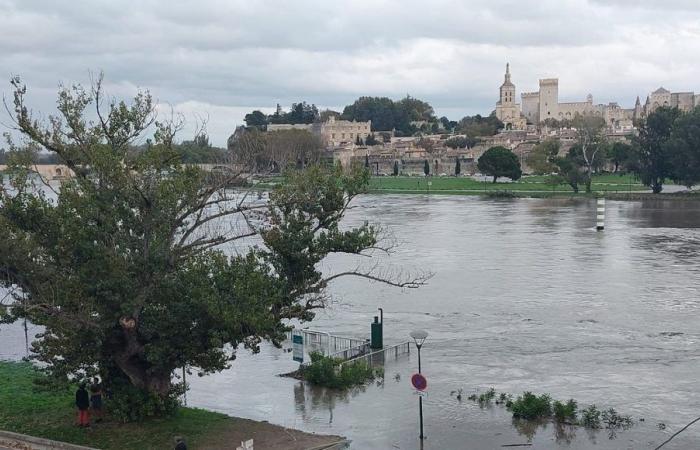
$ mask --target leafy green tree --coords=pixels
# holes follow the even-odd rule
[[[351,105],[345,107],[341,117],[346,120],[365,121],[372,120],[372,131],[388,131],[395,130],[400,135],[407,136],[411,135],[417,131],[416,127],[411,125],[411,121],[427,121],[431,124],[437,120],[434,116],[433,108],[427,102],[408,96],[396,102],[386,97],[360,97]]]
[[[700,182],[700,109],[696,108],[690,112],[681,114],[674,122],[669,140],[666,145],[668,154],[671,174],[671,178],[677,183],[690,188]]]
[[[244,118],[247,127],[253,127],[261,130],[265,130],[268,123],[267,115],[258,110],[255,110],[250,113],[246,114]]]
[[[614,164],[614,174],[619,171],[621,166],[628,168],[634,155],[634,150],[632,146],[624,142],[616,142],[607,147],[607,159]]]
[[[603,165],[606,152],[605,123],[602,118],[586,116],[588,117],[577,116],[573,122],[573,125],[576,129],[578,150],[580,155],[580,160],[584,168],[586,192],[590,193],[593,173],[595,168]]]
[[[504,129],[504,125],[493,113],[485,118],[480,115],[470,116],[463,117],[455,129],[461,134],[465,134],[470,137],[489,136],[497,134],[499,130]]]
[[[574,162],[571,157],[557,157],[552,160],[557,167],[559,177],[560,175],[569,184],[575,193],[579,193],[579,184],[585,181],[585,177],[581,172],[580,166]]]
[[[345,120],[365,121],[372,120],[372,130],[392,131],[395,127],[394,112],[394,102],[390,99],[386,97],[360,97],[351,105],[345,107],[341,116]]]
[[[636,171],[644,185],[650,187],[654,193],[661,193],[665,179],[672,177],[672,170],[671,159],[669,154],[670,150],[668,143],[670,139],[674,123],[681,113],[677,108],[660,107],[649,115],[639,128],[639,134],[634,143],[637,155],[637,164]]]
[[[294,103],[287,117],[288,123],[293,124],[308,124],[313,123],[317,119],[319,115],[317,107],[313,104],[309,105],[305,101],[300,103]]]
[[[556,170],[556,166],[553,161],[558,155],[560,148],[560,141],[553,139],[547,139],[534,146],[527,158],[527,164],[531,169],[533,174],[540,175],[550,174]]]
[[[45,329],[32,345],[35,357],[56,384],[100,373],[108,390],[114,391],[113,412],[124,421],[171,412],[183,387],[173,382],[174,369],[186,366],[204,374],[228,368],[239,345],[255,352],[263,339],[278,344],[285,336],[287,320],[309,321],[327,302],[326,287],[336,278],[354,275],[399,286],[417,287],[421,279],[389,279],[373,273],[354,270],[329,275],[319,272],[319,264],[332,253],[356,254],[382,246],[378,228],[369,224],[342,230],[338,225],[351,200],[366,189],[369,173],[359,168],[348,173],[316,167],[288,173],[286,181],[272,191],[267,205],[250,204],[226,186],[240,173],[211,176],[195,166],[182,164],[173,145],[177,124],[156,122],[154,102],[148,92],[139,92],[131,104],[112,101],[104,105],[100,78],[90,91],[78,86],[60,91],[58,98],[60,117],[51,117],[48,127],[33,116],[25,102],[26,88],[14,77],[14,125],[20,134],[46,151],[56,154],[76,175],[63,183],[53,199],[30,178],[31,155],[19,151],[10,170],[10,186],[0,186],[0,228],[5,232],[0,244],[0,285],[11,293],[0,300],[0,320],[5,323],[25,318]],[[228,257],[220,247],[258,234],[263,244]],[[143,150],[134,153],[133,146],[153,126],[156,131]]]
[[[398,176],[399,174],[399,166],[398,161],[394,161],[393,170],[393,174],[394,176]]]
[[[445,141],[445,145],[454,149],[461,148],[465,148],[467,149],[472,148],[478,144],[482,139],[469,136],[458,136],[449,139]]]
[[[424,160],[424,175],[427,176],[430,174],[430,166],[428,160],[426,160],[428,159]]]
[[[455,175],[458,176],[461,174],[461,163],[459,157],[456,158],[455,169]]]
[[[205,133],[201,132],[192,140],[186,140],[179,144],[174,145],[175,150],[180,156],[182,162],[187,164],[202,163],[212,163],[219,162],[225,159],[225,150],[220,148],[213,147],[210,143],[208,137]]]
[[[508,177],[514,180],[518,180],[522,175],[520,164],[517,156],[513,152],[506,148],[501,146],[497,146],[489,148],[478,160],[477,166],[481,173],[486,175],[493,176],[493,183],[496,183],[498,177]]]

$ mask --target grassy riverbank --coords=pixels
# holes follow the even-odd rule
[[[381,192],[414,193],[419,192],[465,194],[481,194],[496,191],[510,191],[520,194],[543,194],[547,195],[568,194],[574,194],[573,190],[567,183],[553,187],[545,183],[546,176],[527,176],[515,182],[505,182],[493,183],[489,181],[484,182],[475,180],[470,177],[423,177],[387,176],[385,177],[372,177],[370,184],[370,192]],[[593,192],[624,193],[646,191],[649,189],[629,175],[603,174],[594,176],[592,187]],[[584,191],[586,186],[580,185],[580,191]]]
[[[336,441],[337,437],[315,435],[289,430],[263,422],[234,418],[222,414],[195,408],[181,408],[175,416],[165,419],[151,420],[138,424],[122,424],[107,420],[86,430],[75,426],[74,396],[72,392],[40,392],[35,390],[34,379],[39,375],[29,363],[0,362],[0,429],[60,441],[106,449],[157,449],[172,448],[174,436],[184,436],[190,448],[203,449],[215,449],[238,444],[241,440],[254,438],[256,448],[287,449],[306,448]]]

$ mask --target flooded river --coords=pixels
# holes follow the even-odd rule
[[[332,286],[333,303],[312,322],[312,328],[349,336],[368,337],[370,323],[379,306],[384,308],[385,345],[407,340],[410,331],[419,327],[430,332],[422,352],[422,366],[430,387],[424,406],[427,439],[424,449],[489,448],[532,442],[534,448],[652,449],[700,413],[700,397],[696,378],[700,364],[700,298],[700,202],[608,202],[605,232],[595,232],[595,201],[536,199],[490,200],[468,196],[377,195],[360,198],[347,216],[347,223],[378,222],[388,228],[400,244],[391,256],[379,259],[384,266],[434,272],[428,285],[418,290],[402,290],[358,279],[341,279]],[[286,351],[265,347],[259,356],[242,353],[229,371],[201,378],[192,375],[188,404],[304,430],[348,436],[356,449],[419,449],[417,399],[408,383],[417,366],[415,355],[387,363],[385,382],[342,394],[311,388],[296,380],[275,376],[297,367]],[[512,425],[510,415],[499,406],[483,408],[466,399],[469,393],[490,388],[515,394],[528,390],[562,399],[574,398],[583,406],[593,403],[645,420],[627,431],[620,431],[611,439],[607,432],[590,433],[582,429],[557,429],[552,424],[534,429]],[[0,357],[15,357],[25,352],[21,327],[0,330]],[[700,448],[699,425],[684,432],[663,449]],[[328,272],[351,263],[343,257],[325,263]],[[466,393],[461,403],[450,393],[460,388]]]

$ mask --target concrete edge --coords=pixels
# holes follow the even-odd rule
[[[348,448],[352,441],[344,439],[333,443],[324,444],[306,449],[307,450],[340,450]]]
[[[0,445],[10,446],[10,448],[23,448],[41,450],[54,450],[98,450],[98,449],[57,441],[37,437],[23,434],[0,430]],[[17,447],[17,444],[22,445],[23,443],[26,447]]]

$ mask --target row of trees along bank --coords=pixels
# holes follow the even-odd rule
[[[578,193],[580,183],[584,184],[587,192],[591,192],[591,177],[593,173],[601,170],[606,166],[612,166],[614,172],[623,171],[637,175],[643,184],[651,188],[654,193],[660,193],[665,182],[669,180],[689,188],[700,182],[700,107],[685,113],[676,108],[661,107],[638,124],[638,134],[632,137],[631,144],[623,142],[608,142],[605,137],[605,125],[600,118],[578,118],[571,123],[576,130],[576,142],[564,156],[560,156],[560,142],[553,139],[543,141],[534,147],[526,162],[535,174],[554,174],[560,179],[553,182],[566,182]]]
[[[356,276],[401,287],[419,287],[428,276],[401,274],[389,277],[363,268],[332,274],[321,274],[318,264],[333,253],[362,254],[369,249],[388,248],[380,227],[367,223],[347,230],[338,226],[349,203],[367,187],[369,173],[361,167],[347,172],[315,166],[292,172],[270,194],[268,203],[246,203],[244,193],[227,189],[232,180],[251,170],[244,166],[240,172],[209,176],[194,165],[184,165],[174,145],[178,124],[156,121],[155,106],[149,93],[140,91],[130,103],[104,100],[101,76],[91,89],[63,88],[58,95],[59,117],[52,117],[47,125],[35,118],[26,102],[27,90],[18,77],[13,79],[14,97],[11,106],[13,127],[30,143],[55,156],[76,174],[50,196],[51,185],[37,186],[27,148],[13,144],[7,174],[10,184],[0,184],[0,285],[11,293],[0,300],[0,322],[9,323],[24,318],[46,329],[32,344],[33,358],[40,362],[50,384],[67,386],[70,381],[100,375],[107,391],[112,391],[111,412],[121,420],[133,420],[174,411],[179,394],[187,387],[173,381],[174,370],[186,367],[203,374],[223,370],[231,364],[239,344],[256,353],[263,339],[278,345],[285,337],[287,320],[309,321],[327,302],[326,286],[339,277]],[[257,235],[263,243],[258,247],[241,247],[234,257],[224,253],[220,246]],[[134,145],[148,137],[147,146]],[[148,129],[156,129],[151,137],[145,136]]]
[[[444,116],[437,118],[432,107],[428,102],[409,96],[396,101],[386,97],[361,96],[351,104],[344,107],[342,112],[327,110],[319,111],[317,107],[304,101],[293,104],[287,112],[279,108],[272,114],[266,114],[259,110],[255,110],[245,115],[245,120],[248,130],[253,128],[263,131],[271,124],[308,124],[316,122],[324,122],[331,116],[340,119],[353,121],[371,121],[372,132],[394,132],[396,136],[410,136],[422,133],[449,133],[464,134],[473,139],[480,136],[492,136],[505,126],[493,113],[487,116],[466,116],[458,121],[451,120]]]

